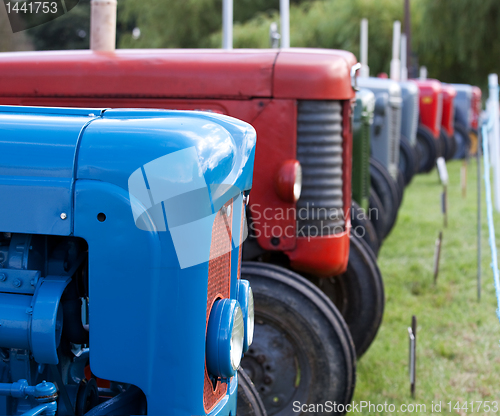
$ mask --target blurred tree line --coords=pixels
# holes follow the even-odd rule
[[[500,0],[410,0],[412,13],[412,47],[420,65],[427,65],[429,76],[448,82],[462,82],[485,86],[488,73],[500,71]],[[349,50],[359,57],[359,34],[360,20],[365,17],[369,19],[369,64],[372,74],[389,71],[392,36],[392,22],[397,19],[403,21],[403,0],[291,0],[290,18],[291,46],[332,48]],[[118,0],[117,45],[121,48],[178,48],[221,47],[222,0]],[[89,48],[89,0],[81,0],[79,5],[68,14],[51,22],[26,31],[36,49],[70,49]],[[269,48],[269,27],[272,22],[279,22],[279,0],[234,0],[234,48]],[[0,51],[6,49],[0,42]],[[0,31],[3,25],[0,19]]]

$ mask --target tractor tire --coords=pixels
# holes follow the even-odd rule
[[[398,205],[398,210],[402,203],[403,197],[404,196],[405,184],[404,175],[402,171],[398,168],[397,184],[398,190],[398,198],[399,196]]]
[[[457,149],[453,159],[464,159],[469,156],[470,145],[470,141],[469,134],[466,127],[460,122],[456,122],[454,126],[455,134],[454,132],[454,137],[457,145]]]
[[[242,366],[252,380],[259,393],[268,414],[283,416],[292,414],[294,400],[304,404],[312,404],[321,403],[327,398],[333,402],[346,405],[351,402],[355,384],[356,357],[353,343],[347,325],[336,307],[318,288],[301,276],[286,269],[271,264],[251,262],[243,262],[241,269],[242,278],[249,280],[254,294],[255,310],[255,334],[253,343],[242,360]],[[318,416],[332,413],[316,412]]]
[[[399,169],[403,172],[405,185],[408,185],[411,181],[416,171],[417,156],[415,150],[411,145],[409,141],[405,136],[401,136],[400,141]]]
[[[435,166],[438,155],[438,141],[434,137],[429,129],[420,123],[417,130],[417,145],[420,158],[419,173],[427,173],[431,171]]]
[[[376,336],[382,320],[385,302],[383,280],[374,255],[364,240],[351,235],[349,260],[346,272],[339,276],[327,278],[316,277],[313,281],[335,304],[347,323],[354,343],[358,360],[366,352]]]
[[[351,208],[351,235],[353,235],[364,240],[376,256],[378,256],[380,245],[380,241],[374,226],[372,222],[369,220],[368,213],[363,209],[354,201],[352,201]]]
[[[396,221],[399,204],[398,186],[385,167],[379,162],[373,158],[370,158],[370,171],[371,185],[381,202],[383,207],[383,213],[386,217],[386,228],[384,238],[389,234]]]
[[[449,145],[449,141],[448,136],[446,132],[442,126],[440,129],[439,143],[440,141],[440,156],[444,158],[446,162],[449,158],[449,154],[451,150]]]
[[[249,377],[242,367],[238,371],[238,380],[237,403],[237,407],[236,416],[267,416],[266,410],[257,390]]]
[[[370,187],[368,218],[372,224],[377,234],[377,236],[380,246],[387,233],[387,221],[383,206],[381,201],[374,189]]]

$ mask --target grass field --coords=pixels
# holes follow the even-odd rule
[[[460,182],[461,160],[448,163],[450,182],[448,189],[448,227],[444,228],[440,205],[442,188],[438,181],[436,170],[427,175],[417,175],[406,190],[396,226],[385,242],[379,256],[379,264],[385,283],[386,304],[383,322],[375,341],[358,363],[358,378],[354,400],[358,403],[365,401],[374,404],[393,403],[397,412],[402,404],[426,404],[426,409],[415,410],[413,414],[441,414],[432,410],[431,405],[441,402],[443,414],[448,413],[450,400],[453,414],[494,414],[492,401],[497,401],[500,408],[500,324],[496,316],[496,301],[490,264],[491,258],[489,246],[483,183],[482,198],[482,300],[478,303],[476,286],[477,262],[477,163],[472,159],[467,167],[467,195],[462,197]],[[408,369],[408,329],[412,315],[417,315],[418,323],[416,398],[410,396]],[[433,259],[436,239],[440,230],[444,232],[438,283],[433,285]],[[495,213],[498,246],[500,244],[500,214]],[[364,408],[364,414],[393,414],[389,411],[370,412]],[[491,412],[485,412],[484,401],[490,401]],[[458,411],[454,408],[458,400],[462,409]],[[473,413],[470,401],[474,401]],[[478,410],[479,401],[484,402]],[[467,410],[463,405],[468,401]]]

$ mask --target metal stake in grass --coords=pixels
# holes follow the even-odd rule
[[[447,227],[447,191],[448,179],[449,179],[447,170],[446,163],[443,157],[439,157],[437,160],[437,168],[439,177],[441,182],[443,186],[443,190],[441,203],[442,213],[443,213],[444,227]]]
[[[439,267],[440,257],[442,242],[442,231],[440,231],[437,239],[435,243],[434,264],[434,285],[436,285],[439,272]]]
[[[476,155],[477,167],[477,231],[477,291],[478,303],[481,299],[481,156],[481,147],[479,144]],[[481,143],[481,129],[479,129],[479,135],[478,142]]]
[[[410,387],[410,391],[412,398],[415,398],[416,374],[416,347],[417,325],[417,320],[415,314],[412,317],[411,327],[408,327],[409,343],[409,369]]]

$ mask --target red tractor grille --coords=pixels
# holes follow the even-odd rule
[[[218,299],[230,298],[231,268],[231,244],[232,222],[233,208],[231,200],[218,212],[213,223],[209,267],[207,295],[207,323],[213,303]],[[227,391],[227,384],[217,381],[215,388],[209,376],[205,365],[204,400],[204,408],[207,413],[214,408],[217,403],[224,397]],[[226,215],[228,206],[231,206],[230,215]],[[225,253],[221,255],[217,254]]]

